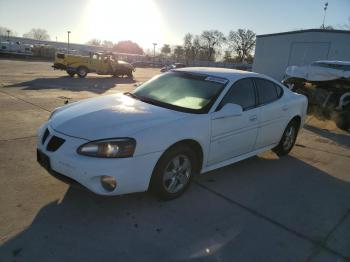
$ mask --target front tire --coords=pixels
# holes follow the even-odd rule
[[[192,180],[194,172],[197,168],[197,159],[195,154],[189,147],[185,145],[177,146],[171,148],[165,152],[158,162],[153,172],[150,184],[150,190],[155,193],[158,198],[165,200],[169,200],[177,198],[185,192],[189,186]]]
[[[127,77],[131,79],[133,78],[133,74],[132,71],[128,71],[127,73]]]
[[[80,66],[82,67],[78,67],[77,70],[77,75],[81,78],[85,78],[88,72],[88,69],[86,67]]]
[[[296,120],[292,120],[287,126],[279,143],[273,150],[278,156],[283,156],[288,154],[292,149],[296,141],[297,136],[299,129],[299,124]]]

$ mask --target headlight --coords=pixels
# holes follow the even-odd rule
[[[77,153],[83,155],[94,157],[109,158],[123,158],[132,157],[134,153],[136,145],[136,140],[129,138],[122,138],[120,139],[113,139],[93,141],[82,145],[78,148]]]

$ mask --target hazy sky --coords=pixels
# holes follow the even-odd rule
[[[235,30],[239,28],[248,28],[259,34],[273,33],[298,29],[319,28],[323,18],[323,7],[326,0],[196,0],[62,0],[39,0],[35,1],[15,0],[0,0],[0,26],[7,27],[17,32],[21,36],[32,28],[44,28],[48,30],[52,40],[66,41],[66,30],[72,30],[71,42],[83,43],[92,38],[97,38],[115,42],[129,39],[135,41],[145,48],[152,48],[152,42],[157,42],[160,46],[165,43],[173,45],[182,43],[183,36],[188,32],[199,34],[204,30],[211,29],[218,29],[226,34],[231,30]],[[326,25],[338,26],[347,23],[350,16],[350,0],[328,0],[329,4],[326,19]]]

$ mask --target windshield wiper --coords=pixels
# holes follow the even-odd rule
[[[134,94],[130,92],[127,92],[123,93],[123,94],[136,99],[139,100],[141,100],[139,97]]]
[[[129,92],[126,92],[123,94],[133,98],[141,101],[147,103],[154,105],[158,105],[161,103],[157,101],[149,98],[143,97],[138,96],[133,93]]]

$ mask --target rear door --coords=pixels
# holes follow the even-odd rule
[[[260,111],[258,134],[255,146],[255,150],[256,149],[262,148],[279,142],[285,127],[288,117],[288,113],[289,107],[283,98],[283,90],[280,86],[273,82],[266,79],[260,78],[254,78],[255,83],[258,95],[258,107]]]

